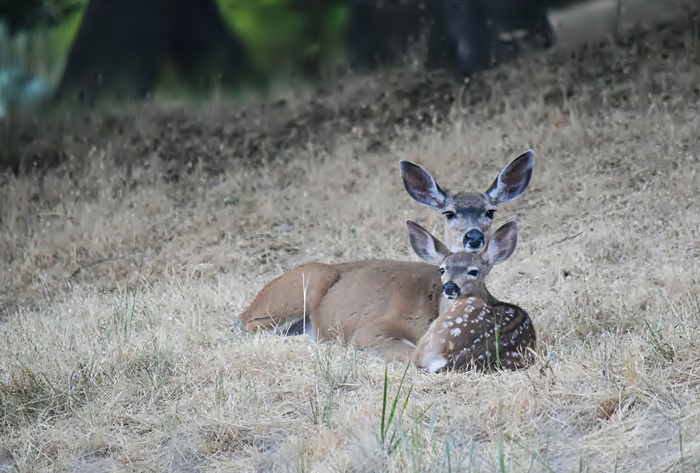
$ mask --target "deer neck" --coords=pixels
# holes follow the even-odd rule
[[[499,303],[499,300],[492,296],[485,286],[481,286],[474,289],[473,291],[461,293],[456,299],[450,299],[442,295],[440,299],[440,307],[439,305],[440,314],[446,313],[461,303],[462,300],[472,297],[476,297],[486,301],[488,305],[494,305]]]

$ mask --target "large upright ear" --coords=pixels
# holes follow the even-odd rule
[[[423,205],[441,209],[445,204],[447,197],[444,191],[439,187],[434,179],[429,173],[419,166],[404,160],[400,160],[400,171],[404,186],[409,195],[415,200]]]
[[[498,229],[492,236],[484,253],[484,261],[491,266],[499,264],[507,260],[513,253],[517,244],[517,223],[514,221],[509,221]]]
[[[445,258],[451,254],[450,250],[441,242],[431,235],[428,231],[418,224],[409,220],[406,223],[410,241],[412,247],[415,252],[420,258],[429,263],[438,266],[442,263]]]
[[[522,194],[528,186],[530,181],[534,164],[534,153],[531,149],[516,158],[505,167],[501,171],[496,179],[485,193],[494,204],[497,205],[513,200]]]

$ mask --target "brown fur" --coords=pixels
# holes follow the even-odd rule
[[[441,283],[436,266],[423,263],[386,260],[367,260],[333,265],[314,263],[301,265],[266,285],[242,314],[241,319],[249,331],[286,327],[307,315],[311,337],[319,339],[341,338],[345,343],[354,342],[358,348],[364,348],[386,357],[408,359],[415,345],[439,313]],[[304,303],[304,279],[309,281],[306,292],[306,307]]]

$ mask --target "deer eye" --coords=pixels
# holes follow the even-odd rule
[[[455,213],[452,211],[447,211],[443,212],[443,214],[448,220],[452,219],[455,217]]]
[[[444,275],[445,271],[445,268],[439,268],[439,273],[440,275]]]
[[[476,278],[478,275],[478,270],[474,269],[475,270],[469,270],[467,274],[471,277]]]
[[[494,217],[495,211],[494,209],[490,209],[485,212],[485,216],[490,219],[493,219]]]

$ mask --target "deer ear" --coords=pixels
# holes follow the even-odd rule
[[[505,167],[501,171],[496,179],[485,193],[494,204],[497,205],[510,201],[518,197],[525,191],[529,184],[534,166],[534,153],[531,149],[516,158]]]
[[[413,249],[418,256],[425,261],[436,266],[440,266],[445,258],[451,254],[448,248],[442,243],[434,237],[425,229],[415,222],[408,220],[406,224],[409,235],[410,242]]]
[[[517,223],[511,220],[499,228],[492,236],[484,253],[484,258],[487,264],[493,266],[501,263],[507,260],[513,253],[517,244]]]
[[[404,160],[400,160],[400,173],[406,190],[410,196],[420,204],[440,209],[444,207],[447,197],[444,191],[438,185],[432,176],[426,171],[419,166]]]

